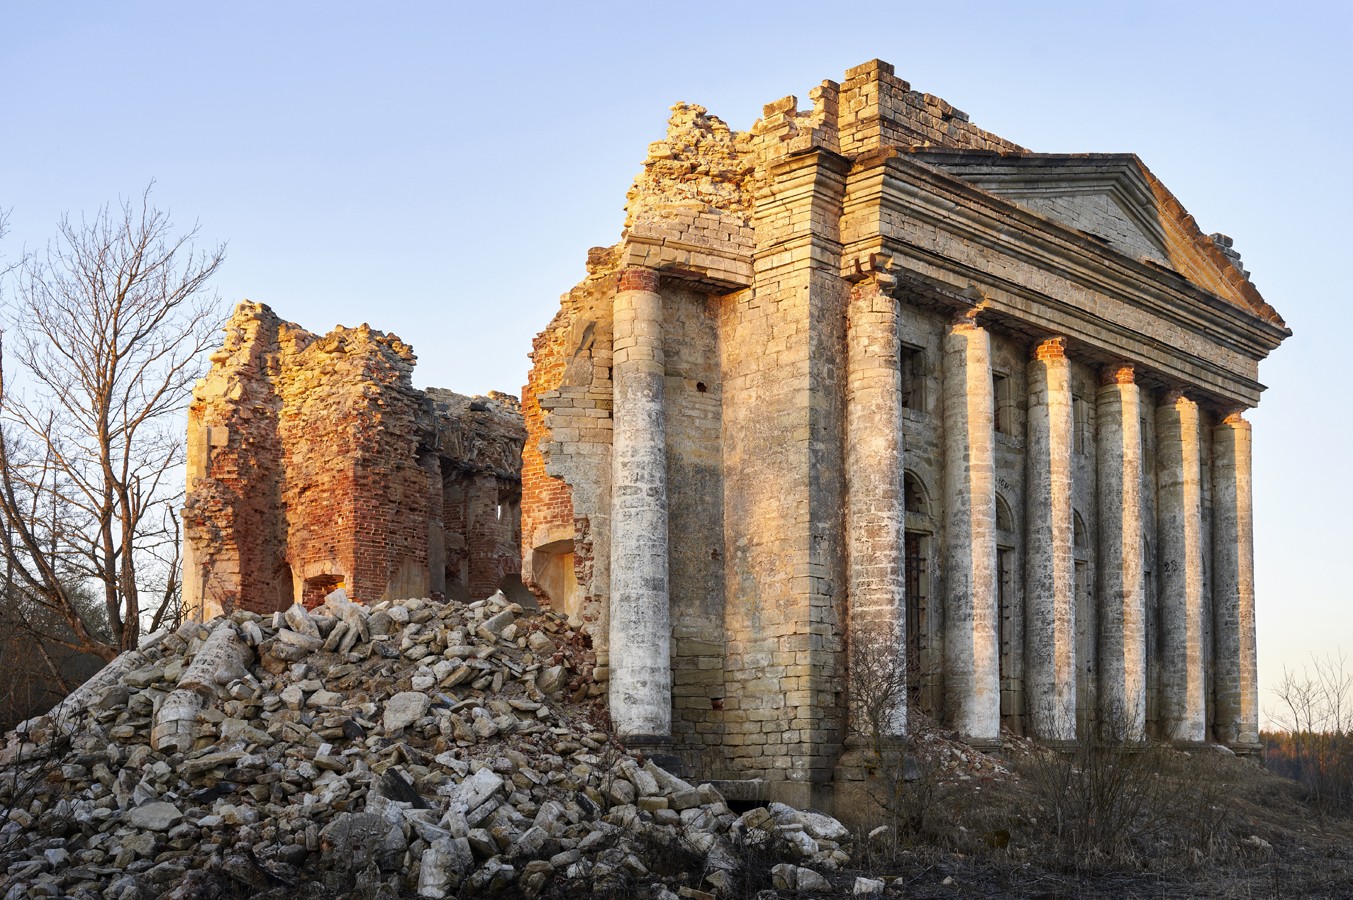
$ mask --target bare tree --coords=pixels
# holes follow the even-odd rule
[[[54,616],[63,627],[45,639],[107,659],[136,646],[144,617],[157,628],[177,606],[179,532],[175,508],[181,493],[177,471],[183,460],[182,415],[194,380],[221,322],[218,299],[206,286],[224,259],[224,246],[197,250],[198,227],[177,235],[167,213],[151,206],[149,187],[138,200],[101,208],[91,220],[62,217],[57,238],[42,253],[28,254],[15,266],[5,306],[5,341],[0,342],[0,554],[8,584],[49,619]],[[99,616],[80,597],[92,587],[102,602]]]

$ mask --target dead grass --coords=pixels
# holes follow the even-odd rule
[[[996,766],[985,765],[976,777],[949,769],[934,794],[934,806],[927,811],[928,828],[859,855],[869,875],[895,881],[907,897],[1133,898],[1138,897],[1353,897],[1353,820],[1322,815],[1310,806],[1300,785],[1264,770],[1258,763],[1213,750],[1183,752],[1157,746],[1116,759],[1112,753],[1089,759],[1084,752],[1058,758],[1027,741],[1009,741]]]

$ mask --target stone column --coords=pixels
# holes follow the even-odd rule
[[[998,742],[1000,716],[998,622],[995,551],[994,432],[993,390],[989,334],[975,322],[976,311],[960,315],[947,331],[944,347],[944,410],[946,551],[944,623],[946,703],[950,724],[969,739],[981,742]]]
[[[662,346],[662,300],[658,290],[658,272],[633,267],[622,272],[613,307],[613,380],[614,390],[611,511],[610,658],[610,712],[617,731],[626,738],[669,738],[671,726],[670,614],[668,580],[668,527],[664,409],[664,356]]]
[[[1145,604],[1142,526],[1142,449],[1140,415],[1140,394],[1131,365],[1113,365],[1103,369],[1096,403],[1100,437],[1097,444],[1100,606],[1100,716],[1111,737],[1135,742],[1144,736],[1146,703]]]
[[[1062,337],[1036,344],[1028,368],[1027,518],[1026,559],[1026,711],[1034,736],[1045,740],[1068,741],[1076,739],[1076,683],[1072,481],[1073,417],[1070,367]]]
[[[847,499],[848,617],[850,657],[849,664],[853,732],[866,735],[876,723],[887,736],[905,735],[907,704],[905,680],[881,722],[860,720],[860,708],[886,684],[897,690],[897,683],[878,683],[877,676],[906,675],[904,549],[903,440],[897,303],[875,279],[854,286],[848,305],[845,464]]]
[[[1213,594],[1215,647],[1214,662],[1217,739],[1235,748],[1254,749],[1259,746],[1258,723],[1258,700],[1253,567],[1253,534],[1250,424],[1238,412],[1227,416],[1213,431]]]
[[[1206,715],[1204,689],[1201,481],[1198,405],[1178,391],[1169,392],[1157,410],[1160,589],[1162,663],[1162,722],[1166,737],[1177,742],[1203,742],[1206,738]]]

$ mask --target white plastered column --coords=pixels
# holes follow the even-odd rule
[[[986,743],[999,742],[1000,713],[998,625],[995,548],[994,432],[993,392],[989,334],[975,322],[975,312],[959,316],[948,329],[944,344],[944,413],[946,553],[944,623],[945,647],[944,659],[946,704],[950,724],[969,739]]]
[[[1168,392],[1157,411],[1158,474],[1161,635],[1162,721],[1165,737],[1177,742],[1196,743],[1206,740],[1206,707],[1204,688],[1201,472],[1198,405],[1178,391]]]
[[[1146,702],[1145,603],[1142,525],[1142,448],[1140,414],[1140,391],[1131,365],[1112,365],[1102,369],[1097,401],[1098,441],[1099,572],[1101,600],[1099,646],[1100,718],[1115,739],[1134,741],[1144,738]]]
[[[846,444],[849,662],[852,717],[851,730],[866,735],[874,723],[861,716],[863,703],[886,698],[868,697],[885,685],[877,677],[906,674],[904,549],[905,515],[903,488],[903,427],[897,304],[877,278],[854,286],[848,309],[847,358]],[[901,736],[907,732],[907,693],[903,685],[888,710],[878,710],[883,736]]]
[[[609,647],[610,653],[610,715],[619,734],[629,738],[667,738],[671,733],[670,613],[668,575],[668,521],[664,403],[663,313],[657,271],[633,268],[622,271],[613,307],[613,376],[614,391],[612,469]]]
[[[1044,740],[1069,741],[1077,736],[1072,480],[1073,418],[1070,364],[1065,355],[1065,339],[1055,338],[1036,344],[1028,367],[1029,389],[1027,458],[1026,619],[1026,711],[1033,735]]]
[[[1217,738],[1233,748],[1255,749],[1259,744],[1253,541],[1251,462],[1252,437],[1250,423],[1234,412],[1217,425],[1213,433],[1213,596],[1215,645],[1214,664]]]

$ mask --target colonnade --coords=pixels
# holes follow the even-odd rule
[[[1219,738],[1239,747],[1258,743],[1249,424],[1236,412],[1213,429],[1211,548],[1204,547],[1199,410],[1196,401],[1175,390],[1155,408],[1162,734],[1180,742],[1204,741],[1212,723]],[[617,729],[630,739],[671,735],[671,684],[662,302],[655,270],[622,271],[614,303],[610,625],[610,705]],[[997,588],[994,405],[990,335],[970,311],[951,321],[943,342],[944,532],[943,653],[947,719],[952,726],[977,743],[999,741],[1000,695]],[[848,645],[885,637],[905,667],[903,441],[897,301],[873,280],[853,288],[847,305],[845,541]],[[1070,361],[1061,337],[1036,343],[1028,365],[1027,487],[1025,551],[1025,713],[1034,736],[1057,742],[1077,737],[1072,469],[1074,425]],[[1096,448],[1099,555],[1098,711],[1088,719],[1112,726],[1123,739],[1143,736],[1146,722],[1146,598],[1143,550],[1141,392],[1129,363],[1102,368],[1096,401],[1099,429]],[[1203,553],[1211,549],[1214,717],[1206,722]],[[888,717],[890,731],[906,731],[906,697],[901,696]]]
[[[1204,546],[1200,417],[1197,401],[1171,390],[1155,409],[1160,660],[1160,735],[1184,744],[1216,738],[1239,748],[1258,743],[1249,425],[1237,411],[1213,428],[1211,547]],[[942,388],[944,436],[944,682],[948,723],[977,743],[999,741],[1000,689],[995,541],[995,442],[990,336],[971,311],[956,316],[945,333]],[[1028,365],[1024,679],[1026,721],[1040,740],[1065,741],[1077,738],[1077,679],[1072,488],[1074,425],[1071,371],[1064,338],[1037,342]],[[1097,709],[1081,717],[1121,739],[1138,740],[1146,733],[1147,651],[1143,500],[1142,394],[1130,363],[1103,366],[1095,402],[1099,427],[1096,448],[1099,553]],[[881,407],[891,381],[865,376],[896,357],[895,330],[856,327],[852,318],[848,357],[850,617],[852,638],[887,620],[891,629],[906,618],[900,570],[884,589],[866,573],[902,535],[892,528],[881,545],[878,533],[853,527],[881,509],[892,510],[900,477],[901,428],[885,454],[852,445],[869,426],[892,432],[901,420]],[[1204,552],[1211,552],[1213,716],[1207,721]],[[863,293],[857,288],[852,307],[863,320]]]

